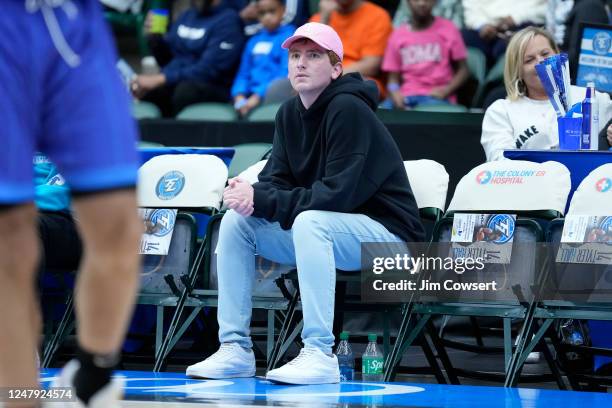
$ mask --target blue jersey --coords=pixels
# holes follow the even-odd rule
[[[245,40],[239,15],[232,9],[221,5],[214,8],[206,15],[200,14],[195,8],[191,8],[184,12],[171,27],[165,38],[173,54],[173,59],[162,69],[167,81],[170,85],[185,80],[197,81],[229,87],[240,59],[240,55]]]
[[[0,205],[25,203],[34,200],[34,194],[32,157],[37,150],[44,153],[56,164],[74,192],[90,192],[135,186],[138,160],[135,148],[136,140],[136,125],[129,112],[129,97],[119,78],[115,65],[117,59],[112,39],[103,17],[98,0],[59,1],[35,0],[4,0],[0,17],[0,115],[2,148],[0,152]]]

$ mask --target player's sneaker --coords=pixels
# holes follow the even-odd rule
[[[279,368],[272,370],[267,373],[266,378],[271,381],[293,384],[319,384],[338,383],[340,379],[339,367],[337,358],[333,353],[330,357],[317,348],[302,348],[298,356],[290,362]]]
[[[252,349],[245,349],[236,343],[222,343],[219,350],[203,361],[190,366],[186,370],[186,375],[190,377],[216,379],[230,378],[251,377],[255,376],[255,358]]]
[[[123,396],[124,380],[122,377],[113,377],[110,382],[99,390],[89,399],[89,403],[87,404],[80,400],[74,395],[76,402],[61,404],[55,403],[49,403],[48,407],[58,407],[62,406],[78,408],[121,408],[120,402]],[[73,359],[66,364],[57,378],[53,382],[51,387],[70,387],[74,392],[74,378],[76,373],[80,366],[79,362]]]

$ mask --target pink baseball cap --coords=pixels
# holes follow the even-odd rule
[[[294,35],[286,39],[282,44],[282,48],[289,49],[292,44],[296,41],[303,38],[309,39],[316,43],[323,48],[334,52],[342,61],[343,57],[343,46],[340,38],[333,28],[328,25],[316,22],[311,22],[303,25],[296,29]]]

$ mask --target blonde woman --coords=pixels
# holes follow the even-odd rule
[[[508,44],[504,72],[504,82],[507,94],[506,99],[497,100],[487,110],[483,121],[481,142],[488,161],[503,160],[503,149],[550,149],[559,146],[556,115],[536,72],[534,66],[544,59],[560,52],[549,32],[536,27],[527,27],[514,35]],[[600,132],[612,116],[612,104],[607,94],[597,93],[599,113]],[[571,86],[570,99],[571,104],[581,101],[585,96],[585,88]]]

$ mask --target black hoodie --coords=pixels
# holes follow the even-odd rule
[[[384,225],[389,231],[410,242],[423,242],[424,230],[419,218],[418,209],[406,173],[400,153],[391,135],[374,113],[378,98],[377,86],[371,81],[364,81],[359,74],[348,74],[334,81],[326,88],[309,109],[305,108],[298,96],[284,103],[277,114],[272,154],[259,176],[259,182],[254,184],[254,216],[280,223],[282,229],[290,229],[297,215],[306,210],[319,210],[364,214]]]

